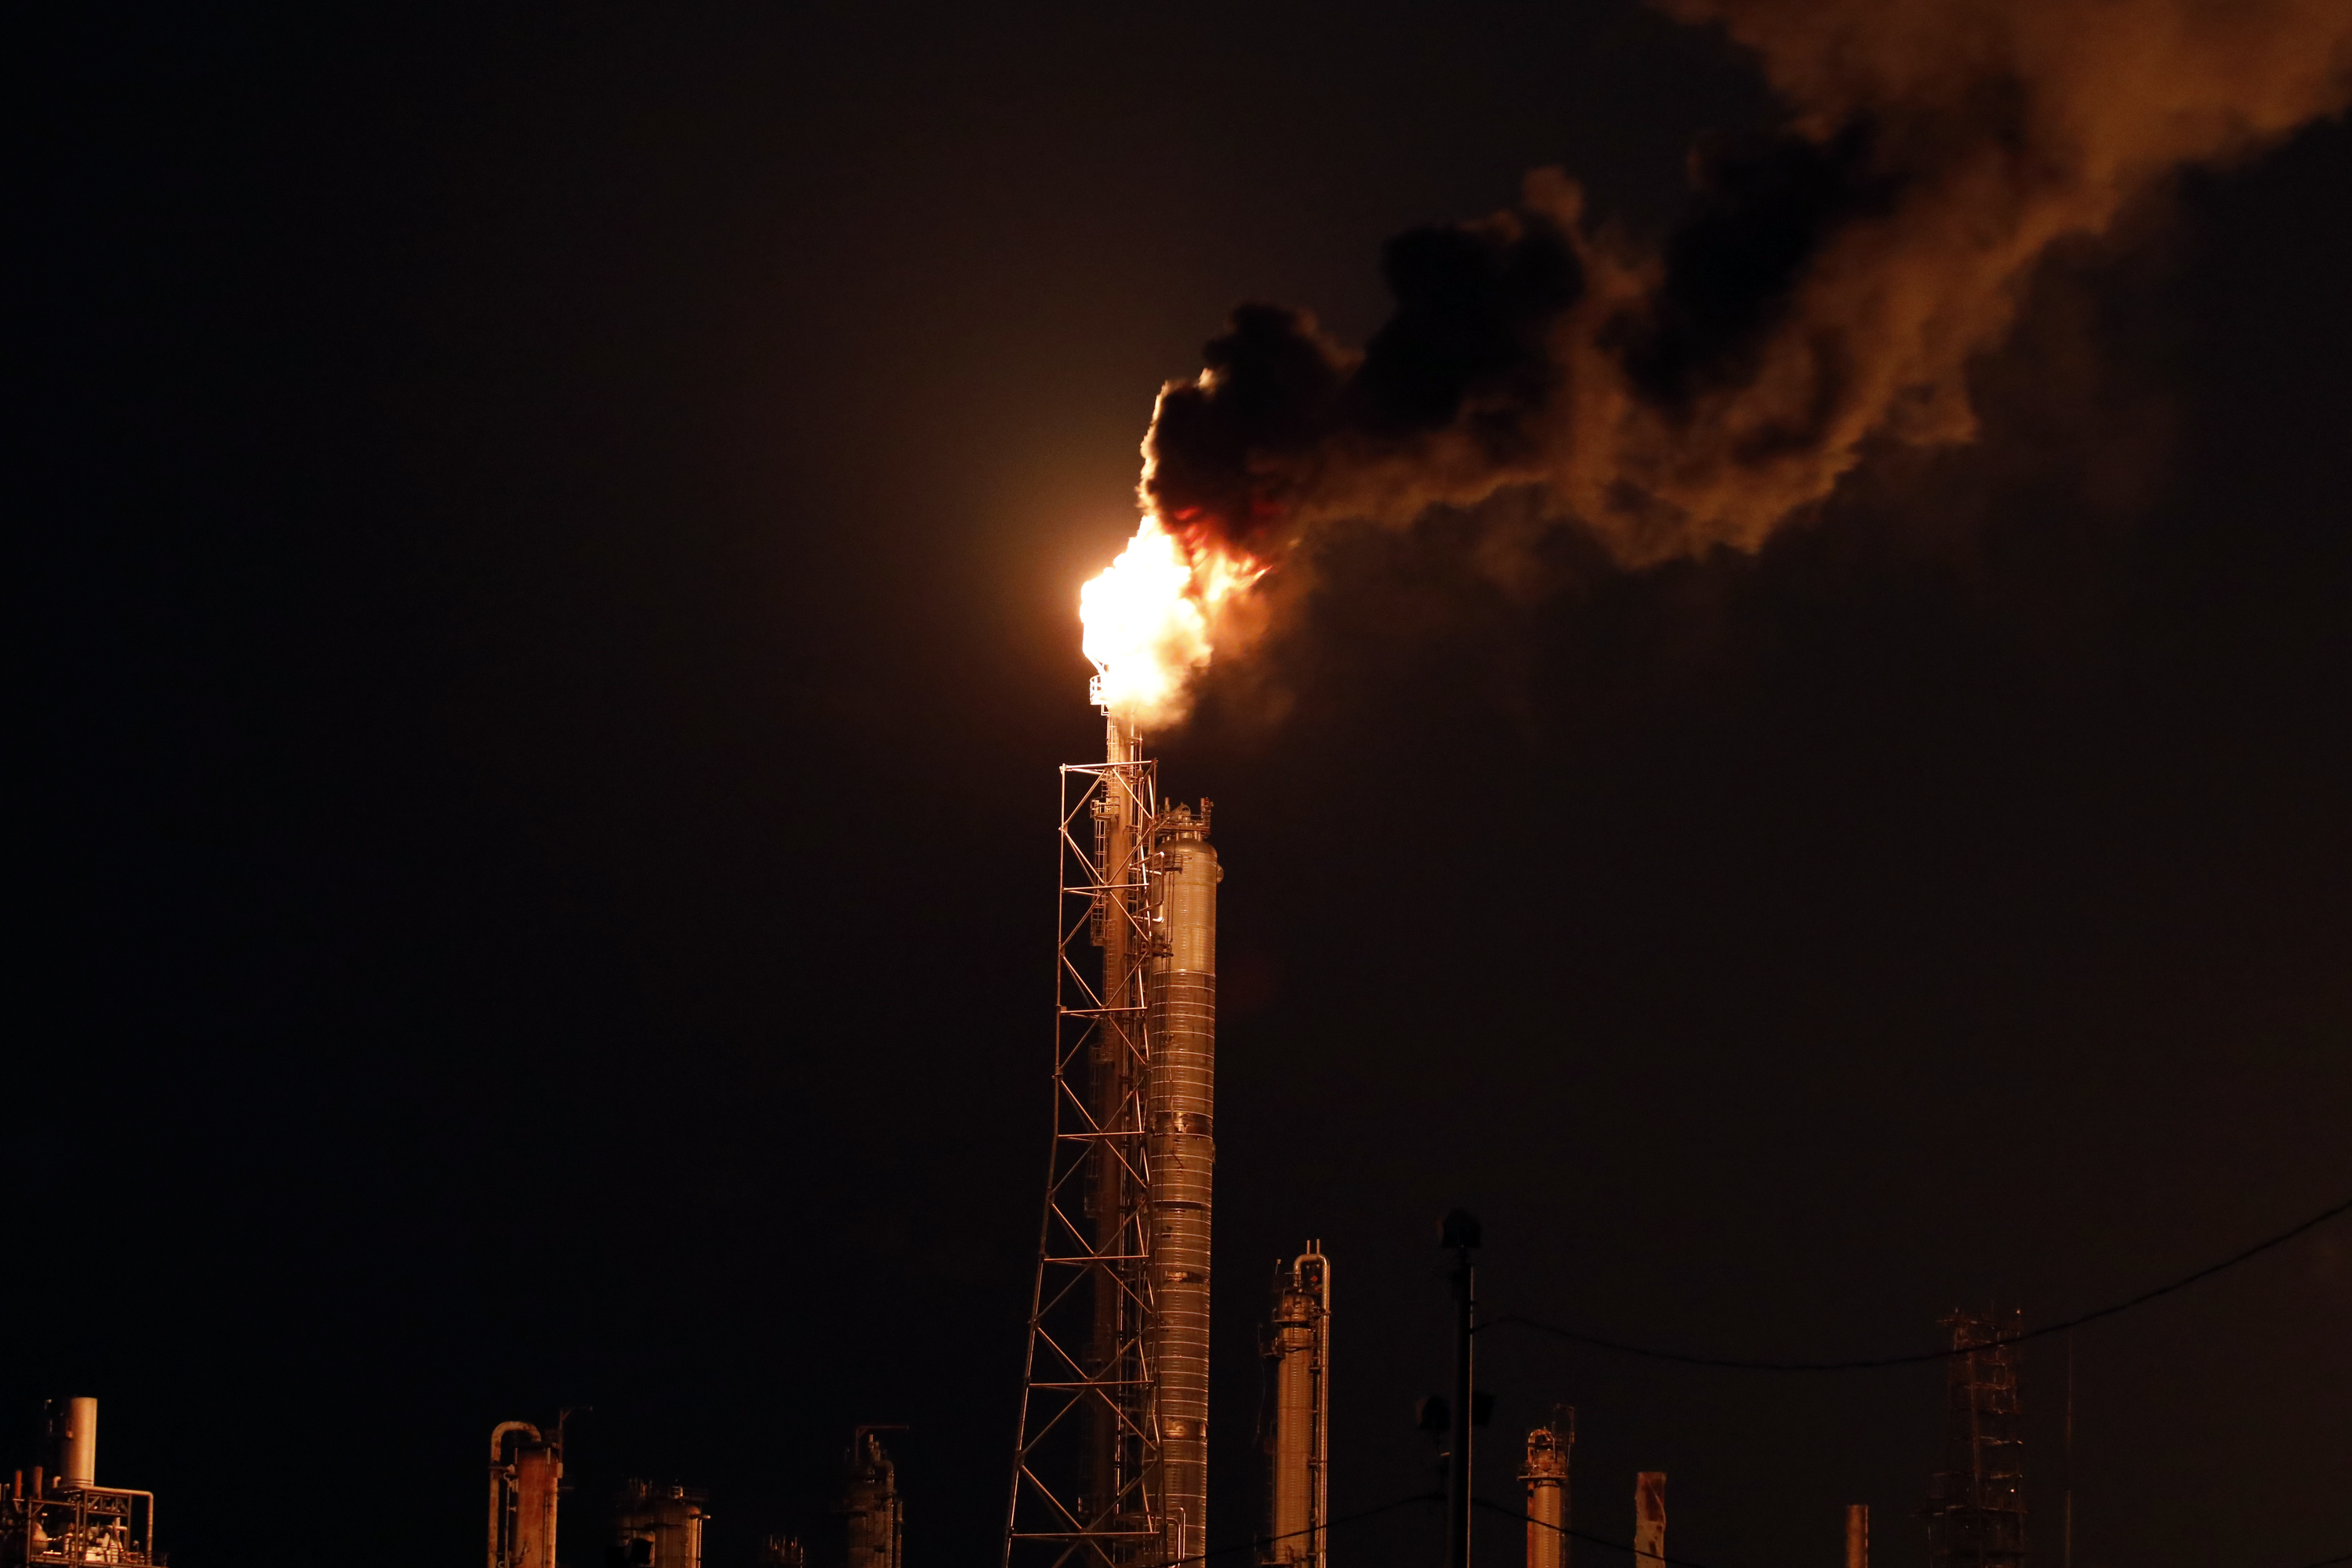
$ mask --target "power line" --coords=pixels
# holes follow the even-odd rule
[[[1638,1553],[1637,1546],[1543,1521],[1484,1499],[1473,1499],[1475,1506],[1528,1523],[1540,1525],[1568,1538],[1630,1554]],[[1706,1568],[1691,1560],[1662,1554],[1646,1560],[1662,1563],[1668,1568]]]
[[[1618,1342],[1518,1315],[1507,1315],[1478,1323],[1473,1331],[1511,1324],[1598,1348],[1675,1363],[1723,1369],[1771,1372],[1842,1372],[1930,1363],[1986,1348],[1981,1346],[1837,1362],[1773,1362],[1697,1355]],[[1994,1342],[2011,1344],[2061,1332],[2137,1308],[2236,1267],[2352,1211],[2351,1197],[2287,1229],[2256,1243],[2227,1258],[2118,1302],[2021,1334],[2002,1337]],[[1259,1537],[1171,1560],[1169,1568],[1254,1550],[1281,1541],[1374,1518],[1416,1504],[1444,1501],[1442,1494],[1422,1492],[1297,1531]],[[1524,1522],[1542,1525],[1569,1538],[1617,1552],[1634,1553],[1635,1548],[1624,1542],[1542,1521],[1483,1499],[1473,1499],[1475,1506]],[[2352,1563],[2352,1552],[2306,1564],[2304,1568],[2340,1568]],[[1691,1560],[1664,1555],[1655,1560],[1667,1568],[1706,1568]]]
[[[1564,1340],[1633,1356],[1692,1366],[1773,1373],[1824,1373],[1881,1369],[1940,1362],[1988,1348],[1984,1345],[1950,1348],[1884,1357],[1818,1362],[1764,1361],[1684,1352],[1630,1343],[1514,1314],[1496,1317],[1478,1324],[1475,1331],[1512,1324]],[[2288,1228],[2221,1260],[2118,1302],[2019,1334],[1997,1336],[1994,1343],[2013,1344],[2061,1332],[2142,1306],[2236,1267],[2352,1211],[2351,1197]]]
[[[1473,1499],[1475,1506],[1527,1523],[1539,1525],[1569,1538],[1630,1554],[1636,1553],[1638,1549],[1632,1545],[1541,1520],[1484,1499]],[[2352,1552],[2305,1564],[2303,1568],[2338,1568],[2352,1562]],[[1649,1560],[1663,1563],[1668,1568],[1705,1568],[1691,1560],[1664,1555]]]
[[[1169,1568],[1204,1561],[1238,1552],[1250,1551],[1281,1541],[1366,1520],[1418,1503],[1443,1503],[1443,1493],[1416,1494],[1303,1529],[1268,1536],[1261,1536],[1194,1554],[1169,1560]]]

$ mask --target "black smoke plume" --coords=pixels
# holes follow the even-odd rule
[[[1754,53],[1787,111],[1772,134],[1702,149],[1692,160],[1694,199],[1686,221],[1652,252],[1606,240],[1584,222],[1580,191],[1559,172],[1537,173],[1513,209],[1475,223],[1416,229],[1391,242],[1382,259],[1395,313],[1359,353],[1332,342],[1304,310],[1245,304],[1208,348],[1201,377],[1165,387],[1145,447],[1141,500],[1180,531],[1273,561],[1314,529],[1346,521],[1408,522],[1435,506],[1473,506],[1508,487],[1537,491],[1552,515],[1592,531],[1626,564],[1758,546],[1786,521],[1824,499],[1875,440],[1937,446],[1972,438],[1969,362],[2002,343],[2037,264],[2058,243],[2105,234],[2131,203],[2184,165],[2241,157],[2343,107],[2352,92],[2352,7],[2338,0],[1659,0],[1679,20],[1719,26]]]

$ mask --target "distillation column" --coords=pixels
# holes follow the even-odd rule
[[[1552,1421],[1531,1430],[1528,1436],[1525,1463],[1520,1472],[1526,1489],[1527,1536],[1526,1568],[1567,1568],[1568,1491],[1572,1447],[1575,1439],[1574,1411],[1557,1412]]]
[[[1160,1452],[1160,1512],[1170,1560],[1202,1551],[1207,1531],[1206,1497],[1214,1043],[1216,888],[1223,873],[1208,839],[1210,802],[1202,801],[1199,816],[1179,804],[1161,812],[1154,826],[1150,867],[1155,912],[1152,950],[1148,966],[1150,1068],[1147,1095],[1151,1287],[1150,1360],[1157,1394]]]
[[[1272,1321],[1265,1354],[1273,1362],[1274,1423],[1269,1442],[1269,1482],[1264,1564],[1327,1568],[1325,1525],[1328,1520],[1328,1368],[1330,1322],[1329,1268],[1318,1242],[1313,1242],[1286,1268],[1276,1265]]]
[[[551,1440],[531,1424],[513,1420],[495,1426],[489,1438],[488,1568],[555,1568],[557,1521],[560,1496],[563,1489],[562,1426],[561,1418]]]
[[[901,1568],[903,1557],[903,1505],[895,1481],[895,1465],[872,1427],[861,1426],[856,1431],[845,1462],[844,1497],[840,1510],[845,1521],[845,1568]]]

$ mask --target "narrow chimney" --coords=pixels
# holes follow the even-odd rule
[[[1637,1475],[1634,1568],[1662,1568],[1664,1557],[1665,1511],[1664,1500],[1666,1476],[1664,1472],[1642,1472]]]
[[[1868,1568],[1869,1555],[1869,1510],[1867,1504],[1851,1504],[1846,1510],[1846,1568]]]

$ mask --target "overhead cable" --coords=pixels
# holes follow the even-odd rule
[[[1809,1362],[1759,1360],[1678,1352],[1619,1341],[1516,1314],[1494,1317],[1477,1324],[1473,1332],[1509,1325],[1618,1353],[1698,1367],[1773,1373],[1830,1373],[1881,1369],[1942,1362],[1989,1348],[1990,1344],[2010,1345],[2061,1332],[2135,1309],[2229,1270],[2352,1211],[2351,1197],[2225,1258],[2131,1297],[2076,1316],[2020,1333],[1997,1335],[1990,1344],[1954,1347],[1881,1357]]]
[[[1476,1507],[1527,1523],[1539,1525],[1570,1539],[1631,1554],[1639,1552],[1635,1546],[1551,1522],[1483,1499],[1473,1499]],[[1667,1568],[1704,1568],[1696,1563],[1670,1555],[1646,1557],[1645,1561],[1663,1563]],[[2305,1564],[2303,1568],[2338,1568],[2352,1562],[2352,1552]]]
[[[1537,1524],[1570,1539],[1631,1554],[1639,1550],[1633,1545],[1542,1520],[1486,1500],[1473,1498],[1475,1507],[1530,1524]],[[1663,1563],[1667,1568],[1705,1568],[1704,1564],[1670,1555],[1643,1555],[1644,1562]]]
[[[1247,1540],[1192,1554],[1168,1560],[1169,1568],[1206,1561],[1235,1552],[1254,1551],[1276,1542],[1294,1538],[1380,1516],[1418,1503],[1443,1503],[1444,1493],[1416,1494],[1302,1529],[1274,1535],[1255,1536]]]

